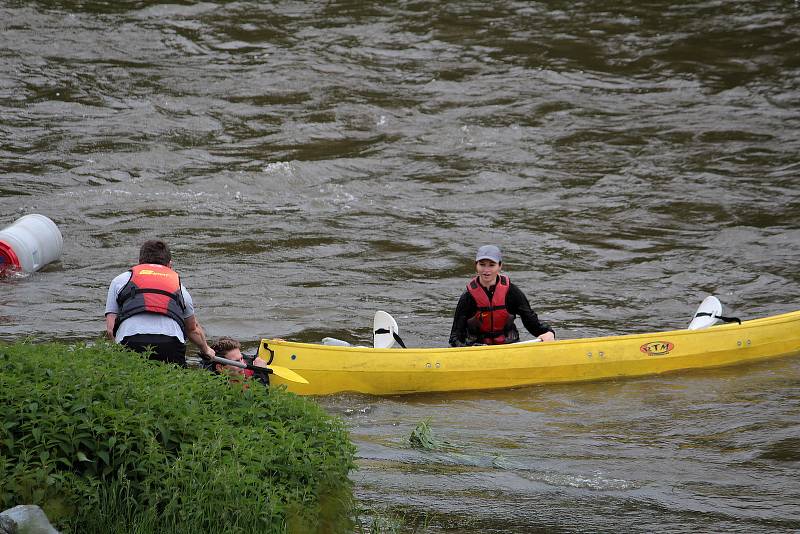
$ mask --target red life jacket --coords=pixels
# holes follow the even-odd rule
[[[155,264],[142,264],[134,266],[131,270],[131,279],[121,290],[117,297],[117,302],[121,310],[115,319],[114,334],[123,321],[135,315],[142,313],[154,313],[167,316],[176,321],[185,333],[185,326],[183,316],[185,305],[182,294],[179,276],[176,272],[163,265]]]
[[[478,310],[476,314],[468,320],[468,326],[477,331],[480,341],[488,345],[495,344],[502,344],[506,342],[507,333],[513,323],[515,316],[508,313],[506,306],[506,297],[510,284],[509,277],[500,274],[490,303],[487,293],[478,281],[478,277],[473,278],[467,285],[467,289],[476,302]]]

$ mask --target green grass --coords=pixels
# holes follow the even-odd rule
[[[22,503],[41,505],[55,526],[64,532],[98,533],[261,532],[350,532],[354,527],[354,504],[348,472],[353,468],[355,450],[341,421],[325,414],[316,404],[286,392],[283,388],[265,388],[255,383],[238,386],[210,373],[164,365],[103,341],[94,345],[40,344],[18,343],[0,347],[0,510]]]

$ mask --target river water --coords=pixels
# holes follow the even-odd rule
[[[269,2],[0,1],[0,228],[25,213],[43,213],[58,223],[65,240],[64,256],[41,272],[0,281],[0,339],[92,340],[100,334],[107,283],[135,260],[140,243],[149,237],[165,238],[209,336],[233,335],[253,347],[262,336],[315,342],[326,336],[369,343],[373,311],[383,309],[395,315],[407,345],[436,346],[446,343],[454,305],[472,271],[471,255],[484,242],[502,246],[506,271],[563,339],[684,327],[703,296],[718,294],[729,314],[750,318],[800,309],[800,6],[797,1],[593,2]],[[351,425],[361,468],[352,476],[368,514],[404,520],[404,530],[440,532],[783,532],[800,528],[800,360],[791,358],[748,366],[625,381],[389,399],[343,395],[319,400]],[[412,449],[407,439],[417,423],[428,419],[435,436],[451,445],[435,452]]]

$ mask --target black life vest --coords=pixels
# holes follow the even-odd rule
[[[141,313],[154,313],[164,315],[176,321],[185,333],[185,325],[183,317],[186,308],[183,298],[179,276],[176,272],[163,265],[155,264],[142,264],[134,266],[131,270],[131,278],[122,289],[116,298],[120,309],[115,322],[114,329],[115,334],[122,321]]]
[[[477,337],[479,342],[489,345],[494,344],[501,344],[513,342],[518,339],[519,334],[513,335],[516,330],[514,323],[515,316],[508,312],[506,306],[506,298],[510,284],[509,277],[499,274],[499,280],[495,287],[491,302],[483,287],[478,283],[478,277],[473,278],[467,285],[467,289],[474,299],[478,308],[476,313],[467,323],[469,330]]]

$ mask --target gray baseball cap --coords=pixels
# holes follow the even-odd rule
[[[502,255],[500,250],[497,246],[491,245],[484,245],[479,248],[477,252],[475,261],[477,262],[483,259],[488,259],[498,263],[502,263]]]

